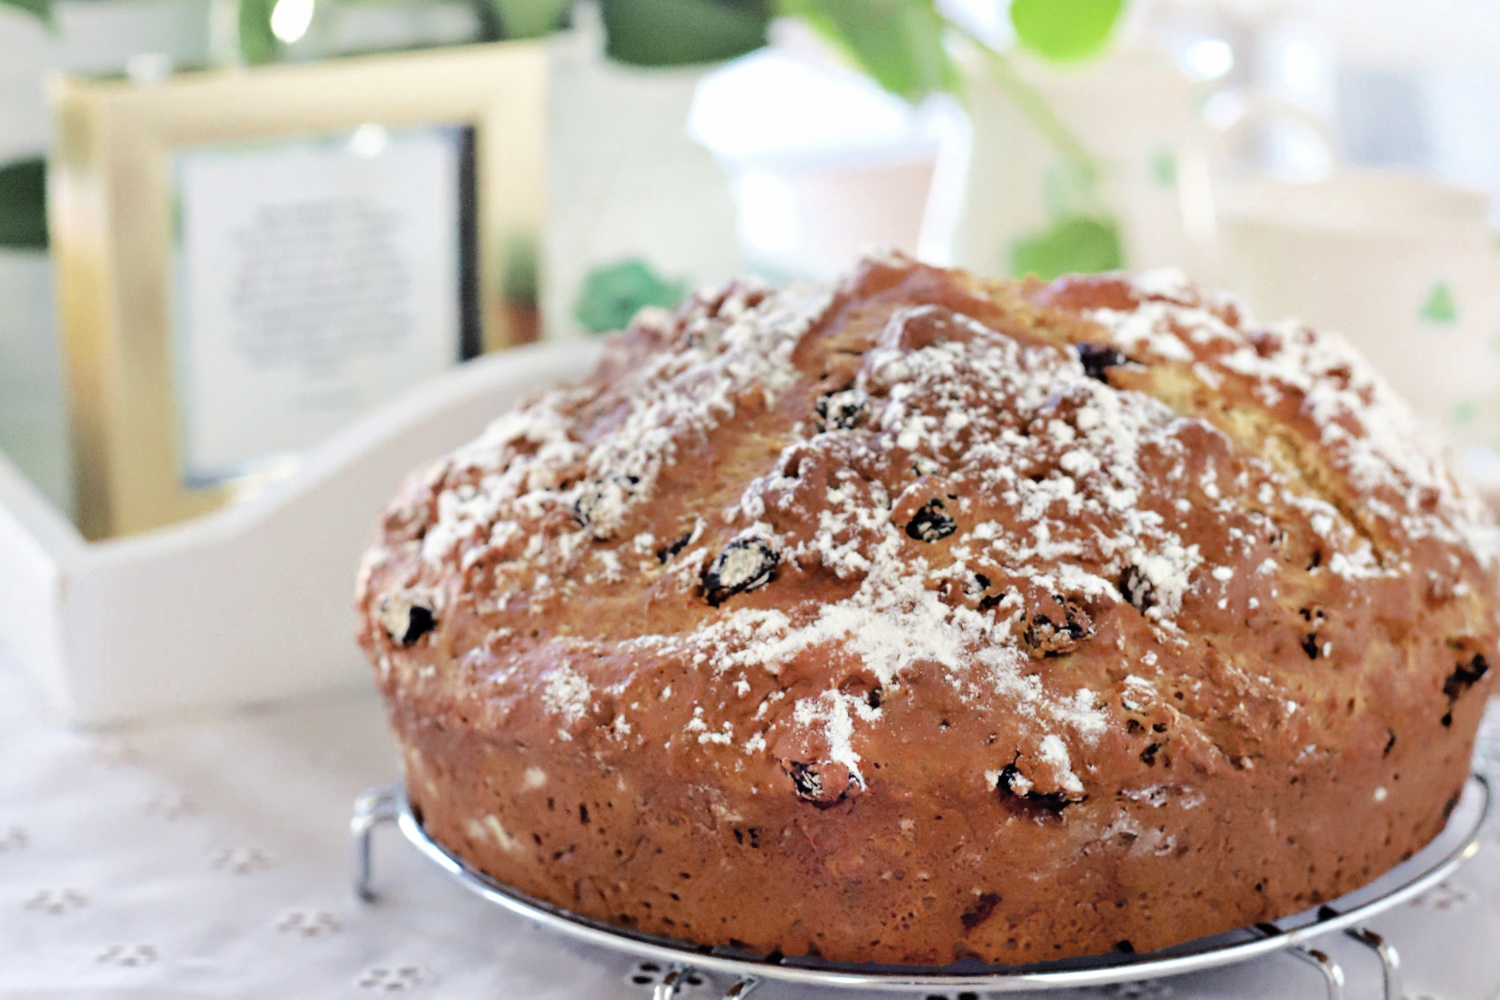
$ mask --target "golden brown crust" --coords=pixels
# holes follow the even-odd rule
[[[1292,912],[1363,884],[1435,836],[1464,779],[1497,641],[1494,519],[1420,439],[1406,410],[1343,344],[1290,323],[1265,328],[1167,274],[1004,284],[881,257],[833,289],[775,293],[739,284],[633,326],[585,383],[546,395],[408,483],[390,509],[360,574],[361,629],[401,740],[409,792],[432,835],[481,869],[531,894],[607,921],[703,943],[846,960],[933,964],[969,957],[1012,963],[1171,943]]]

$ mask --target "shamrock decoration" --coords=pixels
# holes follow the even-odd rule
[[[648,306],[669,307],[676,305],[688,291],[686,282],[663,279],[646,261],[639,258],[632,258],[595,268],[585,277],[575,309],[575,317],[589,330],[598,334],[624,328],[641,308]]]

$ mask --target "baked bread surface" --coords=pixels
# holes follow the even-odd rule
[[[359,576],[360,640],[374,664],[399,742],[408,793],[429,834],[472,866],[530,895],[619,926],[709,945],[844,961],[934,965],[972,958],[1011,965],[1118,949],[1144,951],[1294,912],[1367,883],[1439,833],[1463,786],[1496,648],[1496,527],[1474,492],[1454,478],[1399,400],[1344,342],[1290,322],[1264,326],[1170,273],[1062,279],[1054,284],[993,282],[879,255],[834,286],[776,292],[741,282],[638,321],[612,341],[594,374],[499,419],[483,437],[411,478],[386,513]]]

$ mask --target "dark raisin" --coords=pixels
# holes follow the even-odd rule
[[[1163,745],[1159,743],[1151,743],[1140,753],[1140,760],[1149,766],[1154,766],[1156,761],[1156,755]]]
[[[1018,792],[1014,789],[1018,779],[1025,780],[1013,762],[1002,767],[997,780],[997,784],[1002,802],[1008,801],[1026,806],[1033,807],[1053,816],[1059,816],[1063,810],[1075,801],[1063,793],[1046,793],[1038,792],[1033,789],[1025,792]]]
[[[1445,680],[1443,686],[1443,692],[1451,704],[1487,674],[1489,668],[1486,658],[1481,654],[1477,654],[1466,664],[1460,662]]]
[[[573,504],[572,511],[575,522],[584,528],[593,528],[594,537],[598,540],[608,540],[613,534],[623,506],[631,496],[631,488],[639,484],[639,477],[633,476],[612,477],[603,481],[584,484]]]
[[[1115,948],[1116,951],[1123,954],[1133,954],[1135,949],[1131,941],[1127,940],[1121,940],[1116,943]]]
[[[424,636],[436,627],[436,618],[433,609],[405,595],[392,595],[382,600],[378,612],[379,621],[389,638],[404,648],[411,648]]]
[[[1094,343],[1081,343],[1074,345],[1087,377],[1106,383],[1106,371],[1111,368],[1126,365],[1130,360],[1123,352],[1110,345]]]
[[[682,551],[689,543],[694,533],[689,530],[667,545],[657,550],[656,555],[660,563],[664,563]]]
[[[759,588],[772,580],[779,561],[779,554],[762,537],[737,538],[728,544],[702,576],[702,594],[711,606],[717,607],[731,596]]]
[[[825,810],[843,800],[857,786],[851,774],[841,765],[825,762],[819,764],[792,761],[782,764],[792,781],[794,791],[798,797]]]
[[[436,620],[432,610],[424,606],[418,604],[412,606],[408,618],[408,627],[399,640],[404,647],[409,647],[413,645],[422,637],[434,629],[436,625]]]
[[[981,573],[975,573],[975,579],[981,591],[986,590],[991,586],[991,581],[989,577]]]
[[[1119,590],[1126,601],[1144,613],[1157,604],[1156,589],[1148,577],[1136,566],[1132,564],[1125,568],[1119,582]]]
[[[790,762],[788,769],[796,792],[800,797],[812,799],[820,796],[822,791],[821,778],[808,764],[801,762]]]
[[[1046,658],[1062,656],[1074,651],[1081,642],[1093,634],[1093,623],[1085,611],[1069,603],[1060,601],[1066,617],[1062,623],[1054,623],[1051,617],[1042,613],[1031,617],[1023,633],[1023,639],[1034,655]]]
[[[1314,633],[1308,633],[1301,645],[1303,650],[1310,660],[1318,660],[1321,650],[1317,635]]]
[[[816,404],[819,431],[852,429],[857,426],[866,406],[866,398],[863,393],[856,389],[847,389],[826,395],[818,400]]]
[[[906,534],[913,539],[925,542],[935,542],[954,533],[957,526],[955,520],[941,511],[945,506],[942,500],[934,498],[921,507],[906,526]]]
[[[919,477],[936,475],[940,470],[938,463],[930,458],[920,455],[914,455],[912,459],[912,472]]]
[[[1393,729],[1387,728],[1388,738],[1384,746],[1383,752],[1383,756],[1388,756],[1396,744],[1397,740],[1396,734]]]
[[[965,931],[971,931],[991,916],[1001,899],[999,895],[992,893],[982,893],[977,898],[975,905],[961,915],[961,921]]]

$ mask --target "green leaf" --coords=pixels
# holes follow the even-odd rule
[[[647,262],[638,258],[632,258],[613,264],[595,268],[586,275],[574,315],[588,329],[598,334],[623,329],[641,308],[648,306],[669,307],[676,305],[687,294],[686,282],[665,280],[656,273]]]
[[[1071,62],[1086,59],[1096,54],[1105,46],[1123,10],[1125,0],[1013,0],[1010,9],[1010,17],[1020,43],[1024,48],[1055,62]]]
[[[540,273],[540,254],[536,239],[528,235],[517,235],[507,241],[501,281],[502,297],[509,301],[535,306],[539,297]]]
[[[48,244],[46,205],[46,168],[44,160],[38,158],[14,162],[0,167],[0,246],[27,249],[45,249]]]
[[[1118,269],[1124,266],[1124,255],[1117,224],[1113,219],[1087,216],[1073,216],[1058,220],[1047,229],[1017,241],[1011,251],[1011,273],[1016,277],[1034,276],[1049,281],[1065,273],[1093,273]]]
[[[884,89],[915,103],[934,91],[952,91],[958,89],[959,74],[943,43],[946,22],[932,0],[780,0],[780,13],[800,18],[839,48]]]
[[[281,55],[281,44],[272,31],[270,25],[270,18],[276,0],[239,0],[238,11],[238,36],[240,56],[246,65],[257,65],[276,61]]]
[[[50,26],[54,23],[53,0],[0,0],[0,8],[9,7],[20,11],[33,17]]]
[[[502,38],[513,40],[539,38],[549,35],[560,28],[565,22],[572,0],[488,0],[499,17]]]
[[[606,36],[606,52],[609,57],[627,64],[658,67],[684,65],[730,59],[766,45],[770,17],[769,0],[603,0],[602,13]]]

